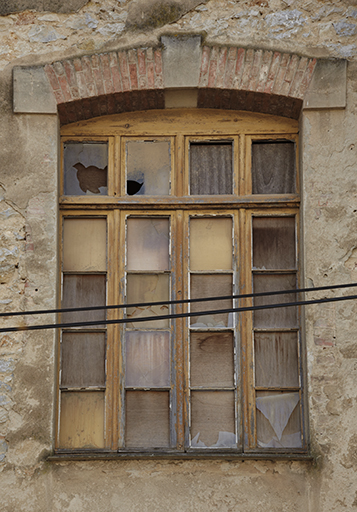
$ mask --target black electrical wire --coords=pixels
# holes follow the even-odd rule
[[[75,312],[92,311],[107,310],[128,308],[137,307],[157,306],[168,305],[203,302],[224,300],[252,298],[256,297],[271,296],[285,294],[301,293],[315,291],[326,291],[345,288],[357,287],[357,283],[350,283],[346,284],[315,287],[274,291],[222,296],[209,297],[193,299],[182,299],[178,300],[153,302],[135,303],[115,305],[91,306],[75,308],[64,308],[28,311],[20,312],[22,311],[0,313],[0,318],[3,317],[26,316],[44,314],[67,313]]]
[[[352,295],[346,296],[309,300],[307,301],[296,301],[288,303],[282,303],[243,307],[235,308],[230,308],[218,310],[213,310],[185,313],[172,314],[152,316],[147,317],[115,319],[111,320],[102,320],[82,322],[64,323],[16,327],[2,328],[0,329],[0,333],[25,331],[40,330],[56,328],[82,327],[128,323],[163,320],[167,319],[202,316],[233,312],[236,313],[250,311],[298,306],[352,300],[357,299],[357,295]]]

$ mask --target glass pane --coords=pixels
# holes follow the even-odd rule
[[[191,393],[191,446],[197,448],[211,447],[220,448],[230,448],[236,446],[235,425],[235,403],[233,391],[219,391],[211,392],[197,391]]]
[[[98,306],[106,305],[106,276],[93,274],[74,275],[70,274],[63,276],[63,295],[62,308],[68,308]],[[97,311],[62,313],[62,321],[67,323],[70,322],[78,322],[103,320],[107,317],[104,309]]]
[[[190,360],[191,378],[191,387],[199,386],[216,388],[221,387],[228,387],[234,385],[234,357],[233,336],[231,332],[216,333],[212,332],[206,333],[196,332],[192,332],[190,342],[191,356]]]
[[[190,143],[190,195],[205,195],[232,194],[233,186],[233,175],[232,164],[233,148],[231,142],[209,142],[205,143]]]
[[[297,327],[297,308],[293,306],[285,308],[275,308],[258,310],[254,311],[254,326],[263,328],[278,327]],[[275,274],[258,274],[253,277],[254,292],[258,293],[292,289],[296,289],[296,274],[287,274],[283,275]],[[292,302],[296,301],[296,293],[286,294],[269,296],[257,297],[253,300],[255,305],[275,304],[287,302]]]
[[[63,271],[106,271],[106,219],[65,219],[64,224],[63,249]]]
[[[141,387],[161,387],[170,386],[170,334],[167,332],[126,332],[126,386]]]
[[[292,269],[296,267],[295,248],[295,217],[253,217],[253,267],[259,269]]]
[[[127,161],[127,195],[169,195],[170,191],[171,155],[170,142],[166,141],[131,141],[126,143]]]
[[[157,218],[129,218],[127,222],[127,270],[169,270],[169,219]]]
[[[127,303],[132,303],[169,301],[169,275],[165,274],[129,274],[127,277]],[[162,315],[167,315],[169,312],[169,308],[166,304],[161,306],[150,306],[130,308],[127,309],[127,318],[133,318]],[[139,329],[148,328],[165,328],[169,327],[169,319],[165,320],[151,321],[132,323],[128,323],[127,327]]]
[[[142,391],[126,391],[126,426],[125,443],[126,447],[143,448],[151,448],[168,447],[170,436],[169,427],[170,423],[169,418],[169,392],[163,391],[158,392]]]
[[[190,266],[191,270],[228,270],[232,269],[232,218],[190,218]]]
[[[191,299],[220,296],[227,296],[232,295],[232,275],[211,275],[206,274],[202,275],[191,275]],[[196,316],[191,317],[191,327],[199,328],[216,327],[233,327],[233,313],[219,313],[221,314]],[[191,312],[214,310],[232,308],[232,300],[216,300],[214,301],[191,303]]]
[[[252,143],[252,190],[253,194],[280,194],[295,193],[296,189],[295,179],[295,143],[290,141],[282,142],[261,141]]]
[[[71,449],[78,448],[104,448],[104,392],[61,392],[60,430],[59,443],[60,448],[67,448]]]
[[[300,420],[299,393],[261,392],[257,392],[256,404],[257,410],[257,440],[258,446],[265,448],[302,448],[301,435],[301,424]]]
[[[96,194],[107,195],[107,176],[108,154],[107,143],[89,143],[91,142],[81,143],[72,142],[64,144],[64,195],[94,195]]]
[[[297,332],[279,332],[277,333],[255,333],[255,382],[256,386],[271,387],[299,387],[298,347]]]
[[[63,334],[61,347],[62,349],[62,374],[61,382],[62,386],[71,387],[105,386],[105,333],[79,333],[67,332]]]

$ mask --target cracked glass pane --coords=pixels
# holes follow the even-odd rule
[[[129,274],[127,277],[127,300],[128,304],[140,303],[145,302],[149,303],[169,300],[169,274]],[[168,315],[169,311],[168,305],[151,305],[127,308],[127,318]],[[127,327],[138,329],[149,328],[168,328],[170,320],[163,319],[163,320],[144,321],[135,323],[128,323]]]
[[[170,195],[171,157],[170,141],[143,141],[130,141],[126,143],[127,165],[127,195],[149,195],[153,196]]]
[[[193,274],[191,277],[191,299],[221,296],[228,296],[232,295],[232,275],[206,274]],[[224,312],[212,315],[210,314],[191,317],[191,328],[224,327],[233,327],[233,314]],[[192,303],[190,307],[192,312],[201,312],[206,311],[232,308],[232,299],[218,300],[203,302]]]
[[[228,270],[232,269],[232,218],[190,218],[190,266],[191,270]]]
[[[170,353],[169,332],[142,332],[134,331],[126,333],[126,386],[135,387],[149,387],[149,388],[170,386]]]
[[[127,222],[127,270],[169,270],[169,219],[157,218],[129,218]]]
[[[231,448],[236,446],[235,425],[235,403],[233,391],[193,391],[191,394],[191,446],[197,448],[203,448],[207,447],[216,448]]]
[[[265,448],[298,448],[302,447],[301,438],[300,409],[299,405],[300,399],[298,391],[291,393],[287,392],[283,393],[279,392],[262,391],[257,393],[256,403],[257,411],[257,440],[258,446]]]
[[[231,332],[210,332],[206,333],[198,332],[192,332],[190,338],[190,351],[191,355],[190,362],[190,382],[193,387],[198,386],[214,388],[234,386],[234,358],[233,335]]]
[[[64,195],[107,195],[107,180],[108,150],[107,143],[92,143],[88,142],[84,143],[70,142],[64,144],[63,154],[64,162]]]

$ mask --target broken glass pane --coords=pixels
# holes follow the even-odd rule
[[[87,274],[65,274],[63,277],[63,295],[62,308],[75,308],[106,305],[106,275]],[[105,310],[99,310],[97,311],[91,311],[64,313],[62,315],[63,322],[78,322],[104,320],[106,316]]]
[[[254,326],[259,328],[284,327],[297,327],[297,307],[292,306],[285,308],[273,308],[258,310],[254,311]],[[254,293],[259,293],[275,291],[296,289],[296,273],[292,274],[257,274],[253,276]],[[296,301],[296,293],[286,294],[257,297],[254,300],[254,305],[259,305],[278,304],[286,302],[292,302]]]
[[[295,217],[253,217],[253,267],[259,269],[294,269],[296,265],[295,250]]]
[[[106,219],[88,219],[82,218],[80,219],[64,219],[64,225],[63,248],[63,271],[106,271]]]
[[[204,142],[203,143],[195,142],[190,143],[190,195],[207,195],[232,194],[233,188],[233,146],[231,142]]]
[[[127,277],[127,300],[128,304],[132,304],[145,302],[149,303],[169,300],[169,274],[129,274]],[[127,318],[168,315],[170,308],[166,305],[141,306],[132,308],[127,308]],[[169,327],[169,319],[165,320],[151,321],[132,323],[127,323],[128,327],[139,329],[148,328],[165,328]]]
[[[233,391],[193,391],[191,394],[191,446],[197,448],[213,447],[214,448],[231,448],[236,446],[235,425],[235,403]]]
[[[169,391],[126,391],[126,419],[125,442],[126,447],[141,448],[151,448],[168,447],[170,438],[169,431],[170,420],[169,415],[170,408],[169,401]]]
[[[282,194],[295,193],[296,189],[295,154],[295,146],[294,142],[288,141],[261,141],[252,143],[252,190],[253,194]]]
[[[64,332],[61,345],[62,355],[62,360],[61,385],[65,387],[74,387],[105,386],[105,333],[96,333]]]
[[[220,387],[229,387],[234,385],[234,358],[233,335],[231,332],[223,332],[219,333],[211,332],[207,333],[197,332],[192,332],[190,339],[190,351],[191,355],[190,362],[190,381],[192,387],[198,386],[215,388]]]
[[[64,195],[94,195],[98,194],[103,195],[107,195],[107,178],[108,152],[107,143],[93,143],[89,142],[83,143],[69,142],[64,144],[64,148],[63,152],[64,158]]]
[[[129,218],[127,222],[127,270],[169,270],[169,219],[157,218]]]
[[[193,274],[191,277],[191,299],[232,295],[232,275],[206,274]],[[218,313],[220,314],[196,316],[191,317],[191,327],[195,328],[220,327],[233,327],[233,313]],[[226,300],[216,300],[214,301],[191,303],[191,312],[225,309],[232,308],[232,300],[228,299]]]
[[[60,426],[59,447],[71,449],[80,448],[104,448],[104,392],[61,392]]]
[[[300,400],[299,393],[290,393],[270,392],[257,392],[256,404],[257,410],[257,438],[258,446],[265,448],[302,448],[301,435],[300,412],[299,402]]]
[[[299,387],[298,357],[298,332],[284,332],[270,333],[256,332],[254,336],[255,340],[255,385],[265,387]]]
[[[169,332],[142,332],[134,331],[126,333],[126,386],[137,387],[164,387],[170,385],[170,353]]]
[[[143,141],[130,141],[126,143],[127,163],[127,195],[150,195],[154,196],[161,195],[169,195],[170,191],[171,159],[171,153],[170,142],[166,141]]]
[[[232,269],[232,218],[227,218],[209,217],[211,218],[190,218],[190,266],[191,270],[228,270]]]

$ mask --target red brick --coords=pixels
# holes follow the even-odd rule
[[[52,66],[57,76],[60,76],[65,74],[65,72],[62,63],[57,61],[52,64]]]
[[[296,55],[292,55],[284,79],[281,89],[280,94],[287,96],[291,86],[291,84],[298,68],[299,60],[300,60],[298,56]]]
[[[82,72],[77,72],[77,80],[79,95],[82,98],[84,98],[88,96],[87,86],[84,73]]]
[[[240,88],[247,91],[250,78],[252,68],[255,54],[255,51],[252,49],[248,49],[246,52],[244,65],[241,82]]]
[[[216,81],[217,73],[217,67],[219,54],[219,50],[218,47],[213,47],[211,51],[209,67],[208,78],[208,87],[214,87]]]
[[[299,88],[299,86],[304,75],[304,73],[306,69],[308,60],[306,57],[301,57],[299,63],[298,68],[295,75],[290,88],[289,92],[289,96],[295,97]]]
[[[113,54],[110,54],[110,68],[112,77],[114,92],[120,92],[122,91],[122,87],[121,78],[119,67],[117,56],[115,53],[111,53]]]
[[[77,86],[75,72],[73,64],[69,61],[65,60],[64,62],[63,60],[63,65],[67,79],[68,83],[71,88]]]
[[[79,58],[75,58],[73,61],[73,65],[76,72],[80,72],[84,69],[82,69],[82,64],[80,59]]]
[[[136,63],[130,63],[129,66],[130,82],[131,86],[131,90],[135,90],[138,89],[138,84],[137,67]]]
[[[237,57],[235,71],[235,75],[233,81],[233,86],[236,90],[240,88],[242,73],[243,75],[245,56],[245,51],[243,48],[239,48],[237,53]]]
[[[200,72],[199,83],[199,87],[207,87],[208,83],[208,73],[210,57],[211,50],[209,47],[205,46],[202,50],[201,67]]]
[[[84,57],[82,59],[81,58],[84,75],[84,77],[86,82],[86,86],[89,98],[97,95],[97,89],[95,84],[93,75],[92,70],[91,61],[89,57]]]
[[[91,56],[91,61],[92,69],[101,67],[100,66],[100,60],[99,55],[94,54],[94,55]]]
[[[224,87],[230,89],[233,87],[234,71],[235,71],[236,57],[237,52],[236,48],[229,48],[228,53],[227,64],[226,71],[224,79]]]
[[[52,67],[53,66],[47,65],[44,68],[49,81],[51,86],[54,91],[56,90],[60,90],[60,86],[55,72]]]
[[[312,76],[316,63],[316,59],[312,59],[308,64],[299,88],[296,95],[298,98],[303,99],[305,93],[310,83]]]
[[[71,91],[66,78],[64,75],[62,75],[58,77],[59,84],[60,84],[64,99],[65,102],[71,101],[72,99]]]
[[[161,50],[157,50],[154,52],[155,72],[155,88],[159,89],[164,87],[162,69],[162,54]]]
[[[110,67],[109,57],[108,54],[102,54],[100,57],[102,74],[103,80],[103,84],[105,93],[108,94],[114,93],[114,89],[112,79]]]
[[[224,84],[227,60],[227,48],[223,47],[220,51],[217,67],[217,72],[216,87],[222,88]]]
[[[127,55],[125,51],[118,52],[118,56],[120,65],[120,69],[122,81],[123,91],[127,91],[130,90],[129,71],[128,66]]]
[[[154,66],[154,62],[150,60],[150,61],[147,62],[147,84],[149,89],[153,89],[155,85],[155,77]]]
[[[254,57],[252,65],[251,70],[250,76],[248,84],[248,89],[252,91],[255,91],[258,83],[260,71],[261,70],[262,50],[256,50],[254,54]]]
[[[264,92],[270,68],[272,61],[273,53],[270,51],[264,51],[263,54],[259,73],[258,82],[256,86],[256,91],[259,92]]]
[[[137,51],[138,67],[138,83],[139,89],[146,89],[147,87],[146,65],[145,51],[138,49]]]
[[[290,55],[286,54],[283,54],[281,59],[279,68],[272,91],[272,93],[280,95],[282,86],[285,76],[290,60]]]
[[[105,93],[104,86],[103,82],[102,75],[101,71],[99,67],[95,67],[91,69],[94,77],[94,80],[96,85],[97,93],[98,95],[102,95]]]
[[[274,85],[279,69],[281,58],[282,57],[281,53],[277,52],[275,52],[273,56],[272,62],[268,74],[266,84],[264,90],[265,93],[271,93],[273,89]]]

